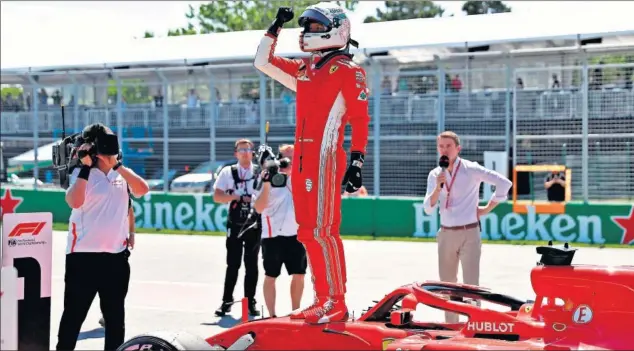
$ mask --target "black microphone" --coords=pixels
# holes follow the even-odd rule
[[[444,155],[442,155],[439,160],[439,165],[442,169],[443,173],[449,165],[449,160],[448,156]],[[441,185],[441,189],[443,188],[444,184],[443,182]]]

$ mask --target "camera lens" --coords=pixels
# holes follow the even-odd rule
[[[271,179],[271,185],[274,187],[280,187],[284,186],[285,180],[285,175],[279,173],[274,175],[273,176]]]

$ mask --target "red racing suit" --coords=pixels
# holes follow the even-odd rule
[[[321,297],[341,296],[345,294],[347,277],[344,250],[340,235],[342,182],[347,166],[347,158],[343,146],[345,127],[348,122],[352,125],[352,138],[351,151],[366,152],[369,126],[368,101],[369,91],[367,87],[365,71],[344,54],[336,55],[325,62],[322,67],[316,67],[321,58],[314,54],[312,59],[290,59],[274,56],[276,38],[267,33],[261,40],[255,59],[256,68],[296,93],[296,116],[295,149],[292,164],[293,183],[292,188],[298,231],[298,238],[306,248],[312,272],[316,296]]]

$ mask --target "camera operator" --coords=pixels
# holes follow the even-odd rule
[[[553,171],[545,179],[544,184],[547,194],[548,201],[553,202],[564,202],[565,200],[566,181],[564,172]]]
[[[244,288],[244,296],[248,298],[249,314],[258,317],[260,313],[256,308],[255,295],[259,271],[258,260],[261,243],[261,220],[259,215],[255,214],[252,208],[252,195],[256,186],[256,172],[253,162],[254,145],[249,139],[239,139],[234,146],[234,154],[238,161],[237,163],[223,168],[214,184],[214,193],[213,198],[216,203],[229,203],[229,210],[227,224],[227,237],[226,242],[227,256],[226,260],[227,264],[222,304],[214,313],[218,316],[222,316],[231,311],[231,307],[234,301],[233,294],[242,260],[244,258],[245,271]]]
[[[125,332],[125,317],[124,304],[128,289],[130,274],[128,242],[130,212],[129,208],[130,194],[139,197],[150,191],[146,181],[118,162],[119,144],[118,139],[112,131],[101,123],[88,125],[81,133],[85,143],[78,148],[78,157],[81,165],[73,170],[65,198],[72,210],[70,218],[65,267],[64,309],[59,326],[57,350],[74,350],[81,327],[96,295],[99,294],[101,311],[105,322],[105,350],[114,350],[124,342]]]
[[[292,170],[290,161],[293,157],[294,145],[282,145],[279,149],[280,166],[279,171],[288,175],[286,187],[272,187],[269,172],[264,167],[266,159],[273,156],[270,149],[260,154],[259,162],[263,169],[261,177],[262,185],[261,189],[255,192],[254,209],[262,215],[262,239],[263,265],[265,273],[263,288],[265,302],[270,315],[276,317],[275,303],[276,297],[276,278],[280,275],[282,266],[285,265],[287,273],[292,276],[290,291],[293,311],[299,309],[304,287],[304,279],[307,267],[307,260],[306,251],[302,243],[297,238],[298,225],[296,221],[290,180]]]

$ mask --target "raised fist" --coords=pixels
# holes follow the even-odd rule
[[[276,15],[275,19],[267,31],[270,35],[277,38],[278,35],[281,30],[284,23],[291,21],[293,19],[294,15],[292,8],[288,7],[280,7]]]
[[[294,13],[291,7],[280,7],[275,18],[281,22],[281,24],[291,21],[294,17]]]

